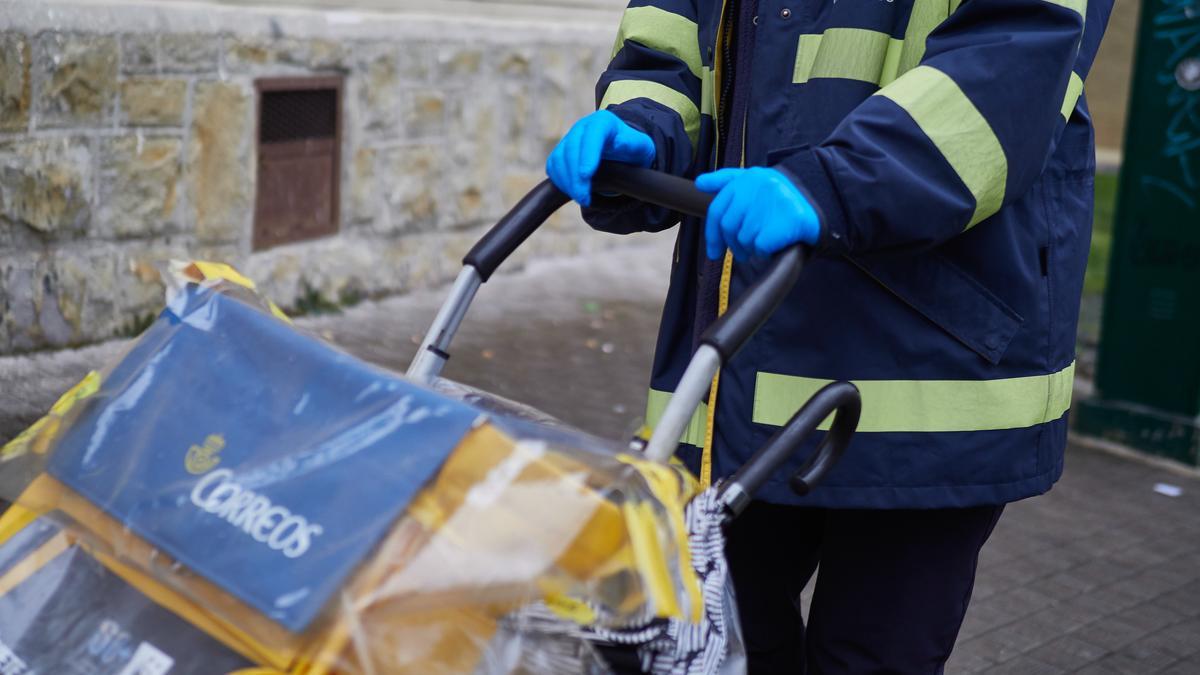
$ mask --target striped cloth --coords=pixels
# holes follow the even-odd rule
[[[724,551],[723,508],[717,496],[720,486],[715,485],[690,501],[685,510],[692,565],[701,582],[704,606],[701,620],[697,623],[674,619],[648,618],[624,627],[581,626],[558,615],[542,602],[533,603],[506,617],[490,647],[488,663],[508,665],[494,672],[508,672],[516,662],[524,673],[595,673],[600,670],[594,645],[623,646],[636,650],[642,671],[656,675],[733,675],[745,672],[745,655]]]
[[[685,510],[693,566],[702,584],[704,609],[700,622],[693,623],[675,619],[653,621],[645,625],[619,629],[593,628],[589,631],[598,639],[616,644],[636,646],[642,663],[642,669],[655,675],[691,675],[744,672],[744,654],[724,549],[725,538],[722,529],[724,510],[718,498],[720,486],[715,485],[692,499]]]

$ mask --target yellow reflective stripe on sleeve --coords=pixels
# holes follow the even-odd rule
[[[1083,17],[1086,17],[1087,0],[1045,0],[1046,2],[1066,8],[1075,11]]]
[[[1075,363],[1062,370],[1045,375],[978,381],[950,380],[854,380],[862,395],[863,407],[857,432],[957,432],[1025,428],[1059,419],[1070,408]],[[753,411],[753,422],[778,426],[785,424],[799,407],[830,380],[758,372]],[[820,428],[828,429],[828,419]]]
[[[1005,194],[1008,168],[1005,152],[991,126],[954,80],[944,73],[930,66],[918,66],[875,94],[893,101],[907,112],[955,171],[975,199],[975,210],[966,227],[969,228],[1000,210]]]
[[[927,36],[948,17],[951,10],[947,0],[915,0],[909,18],[905,33],[898,66],[898,73],[903,74],[916,67],[924,56]]]
[[[682,120],[687,134],[694,148],[698,137],[700,112],[695,103],[688,96],[660,83],[642,80],[617,80],[609,83],[598,109],[604,109],[608,106],[622,103],[639,98],[648,98],[677,112]]]
[[[704,446],[705,429],[707,418],[707,406],[702,403],[693,415],[679,442],[700,447]],[[656,428],[663,414],[672,393],[651,389],[647,398],[646,425],[651,429]]]
[[[1072,71],[1062,106],[1060,112],[1064,119],[1069,120],[1084,89],[1084,83],[1081,77],[1076,73]]]
[[[793,83],[800,84],[813,79],[832,78],[856,80],[878,84],[882,87],[896,78],[904,42],[882,32],[853,28],[830,28],[822,34],[806,34],[799,37],[797,52],[793,75]]]
[[[675,56],[685,63],[694,75],[700,78],[702,69],[697,23],[683,16],[653,6],[630,7],[624,12],[612,54],[614,58],[626,41],[631,40],[655,50]]]

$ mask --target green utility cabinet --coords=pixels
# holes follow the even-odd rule
[[[1101,331],[1095,396],[1077,406],[1077,428],[1085,434],[1113,440],[1153,453],[1200,466],[1200,0],[1142,0],[1132,92],[1118,195],[1114,237]]]

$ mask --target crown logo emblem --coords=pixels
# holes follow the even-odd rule
[[[208,472],[219,464],[221,459],[219,454],[225,446],[225,440],[221,434],[213,434],[206,438],[202,445],[192,445],[187,451],[184,462],[186,470],[191,474],[198,475]]]

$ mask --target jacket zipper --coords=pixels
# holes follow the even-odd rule
[[[733,22],[732,17],[736,11],[736,7],[730,9],[729,4],[736,4],[736,0],[732,2],[726,2],[722,4],[720,38],[721,76],[720,89],[716,109],[717,125],[717,168],[721,168],[724,161],[723,139],[728,138],[729,111],[730,99],[732,88],[732,78],[730,73],[724,72],[732,61],[732,47],[730,35]]]
[[[716,168],[721,168],[724,162],[724,141],[728,136],[728,109],[732,87],[732,79],[726,70],[732,60],[732,48],[730,34],[733,14],[729,5],[736,4],[736,0],[724,0],[722,4],[718,36],[719,48],[718,61],[714,62],[714,76],[717,86],[717,100],[714,109],[716,136]],[[705,430],[704,446],[701,451],[700,484],[707,487],[712,483],[712,455],[714,439],[716,407],[720,377],[719,369],[710,385]],[[718,302],[718,316],[724,313],[728,303],[728,293],[732,260],[731,254],[727,250],[722,266]]]

